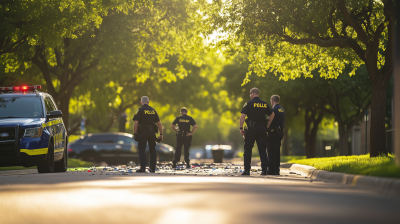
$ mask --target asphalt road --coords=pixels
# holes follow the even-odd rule
[[[186,224],[275,223],[333,223],[337,224],[350,223],[400,223],[400,198],[392,198],[365,190],[311,180],[296,175],[280,176],[270,176],[266,178],[252,177],[175,175],[165,174],[136,174],[122,175],[118,173],[105,173],[70,172],[58,174],[36,174],[0,176],[0,224],[21,223],[127,223],[162,223]]]

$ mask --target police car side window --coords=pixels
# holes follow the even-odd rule
[[[55,108],[49,97],[45,97],[44,100],[46,112],[46,114],[50,114],[50,111],[54,111],[55,109]]]
[[[50,101],[52,105],[53,110],[57,110],[57,106],[56,105],[51,97],[49,97]]]

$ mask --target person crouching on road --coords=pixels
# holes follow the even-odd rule
[[[163,139],[163,133],[162,126],[161,122],[157,113],[153,108],[149,106],[149,98],[146,96],[141,96],[141,102],[142,106],[137,110],[135,115],[133,119],[134,121],[134,138],[138,143],[140,163],[141,168],[135,172],[146,172],[146,165],[147,161],[145,153],[146,146],[148,142],[149,147],[150,157],[150,172],[154,173],[156,169],[157,156],[155,147],[156,145],[156,128],[158,128],[160,135],[160,141],[164,140]]]
[[[190,169],[189,149],[191,145],[192,137],[193,134],[197,128],[196,122],[195,122],[193,118],[187,115],[188,110],[186,110],[188,109],[184,107],[180,109],[181,116],[177,117],[176,118],[171,125],[171,129],[176,132],[176,145],[175,158],[173,162],[173,166],[174,170],[176,168],[176,164],[180,161],[181,153],[182,146],[184,146],[184,159],[186,163],[186,167]],[[191,132],[190,130],[190,126],[193,126],[193,130]]]
[[[266,137],[266,133],[267,129],[271,123],[274,118],[274,113],[271,109],[269,105],[264,101],[259,98],[259,93],[260,93],[258,88],[252,88],[250,91],[250,98],[251,100],[244,104],[243,108],[241,112],[240,123],[240,134],[245,137],[244,152],[244,171],[241,175],[250,175],[251,163],[252,149],[256,140],[261,161],[262,172],[261,175],[267,175],[268,161],[268,156],[266,150],[267,146]],[[249,131],[245,134],[243,127],[245,120],[246,114],[248,118],[246,122]],[[270,119],[267,124],[266,115],[270,116]]]

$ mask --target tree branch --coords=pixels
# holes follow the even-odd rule
[[[25,36],[24,36],[20,39],[12,44],[11,43],[11,47],[9,49],[5,49],[10,45],[11,41],[11,38],[7,38],[7,40],[3,40],[2,42],[4,42],[0,48],[0,55],[7,53],[11,53],[16,51],[22,44],[26,42],[27,38],[26,34]]]
[[[44,48],[43,45],[36,45],[35,48],[35,53],[33,57],[31,59],[32,62],[37,65],[43,74],[45,80],[47,85],[47,88],[49,92],[53,97],[57,97],[58,94],[57,93],[52,83],[52,82],[48,68],[47,62],[43,50],[44,52]]]
[[[335,7],[333,6],[330,11],[329,14],[328,19],[328,23],[330,27],[330,29],[334,37],[339,38],[339,34],[337,32],[335,27],[333,23],[333,14],[335,11]]]
[[[322,39],[314,39],[310,38],[300,39],[295,39],[287,35],[283,34],[278,34],[279,36],[283,38],[284,39],[280,41],[282,41],[297,45],[314,44],[321,47],[336,47],[343,48],[347,47],[352,48],[355,52],[360,58],[360,59],[364,61],[366,60],[365,56],[365,52],[359,45],[356,40],[349,38],[333,38],[328,40]]]
[[[350,26],[352,26],[357,33],[358,38],[366,45],[368,45],[368,39],[367,35],[360,24],[359,24],[352,18],[347,9],[344,0],[332,0],[336,5],[337,7],[341,12],[344,17],[347,21]]]
[[[84,77],[83,79],[82,76],[85,72],[94,67],[98,65],[99,61],[99,58],[97,58],[97,59],[90,64],[90,65],[75,73],[75,74],[71,80],[64,86],[63,85],[62,92],[60,89],[59,94],[57,99],[58,99],[62,98],[67,92],[71,92],[80,84],[84,81]]]
[[[385,1],[384,10],[385,20],[389,22],[388,25],[388,40],[385,55],[385,63],[382,69],[382,74],[387,77],[385,81],[389,81],[390,78],[393,72],[394,58],[393,59],[394,51],[393,53],[394,45],[394,27],[395,23],[394,12],[394,5],[392,0],[388,0],[390,1]]]

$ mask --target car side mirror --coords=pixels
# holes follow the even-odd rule
[[[62,112],[59,110],[54,110],[56,111],[51,111],[50,114],[47,114],[47,118],[51,119],[54,118],[62,118]]]

